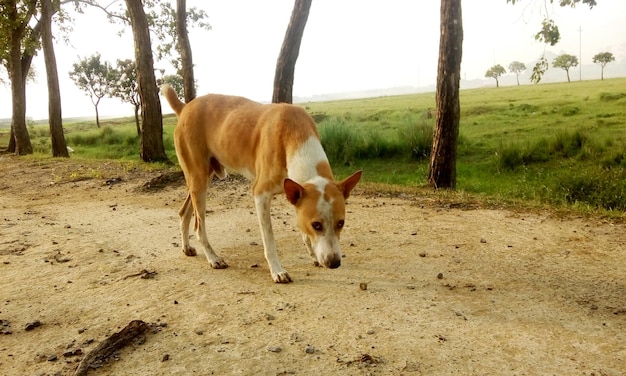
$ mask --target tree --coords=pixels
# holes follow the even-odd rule
[[[32,28],[30,24],[37,12],[36,0],[4,0],[0,3],[2,16],[0,20],[0,45],[2,49],[0,53],[0,58],[8,73],[11,86],[12,106],[12,113],[11,134],[7,150],[18,155],[32,154],[33,150],[26,124],[26,91],[25,86],[27,74],[35,52],[37,48],[42,25],[38,24]]]
[[[161,107],[155,75],[148,21],[143,7],[142,0],[125,0],[132,27],[135,50],[135,61],[137,65],[142,118],[141,157],[145,162],[167,161],[163,140],[163,129]]]
[[[461,0],[441,0],[440,17],[440,37],[436,95],[436,103],[437,107],[432,149],[429,170],[428,185],[435,188],[441,188],[456,189],[456,166],[457,146],[460,118],[460,110],[459,89],[463,34]]]
[[[593,63],[600,64],[601,68],[601,80],[603,80],[603,74],[605,66],[610,62],[615,61],[615,58],[611,52],[602,52],[593,56]]]
[[[514,61],[509,64],[509,71],[516,74],[517,83],[518,87],[520,85],[519,78],[520,73],[521,73],[527,69],[524,63],[522,63],[518,61]]]
[[[199,27],[209,31],[212,27],[204,20],[209,17],[205,12],[194,7],[186,9],[186,0],[176,0],[176,10],[174,10],[168,2],[163,2],[159,3],[160,9],[159,15],[154,8],[156,4],[150,4],[146,3],[150,8],[148,16],[148,22],[160,43],[156,46],[157,60],[161,60],[168,56],[172,56],[170,62],[176,70],[176,73],[181,76],[184,88],[182,96],[187,103],[196,97],[196,84],[194,76],[192,52],[187,29],[188,26]],[[178,56],[174,58],[175,52],[178,52]]]
[[[89,57],[82,59],[77,63],[73,63],[73,70],[69,72],[69,76],[74,82],[78,88],[87,93],[90,97],[91,101],[95,108],[96,116],[96,123],[98,128],[100,128],[99,114],[98,107],[101,99],[105,96],[112,95],[112,89],[115,83],[115,76],[113,68],[109,62],[101,62],[101,57],[99,52]]]
[[[165,75],[158,79],[157,78],[157,83],[159,87],[163,84],[167,83],[173,88],[179,98],[184,96],[184,92],[185,90],[183,77],[177,74],[173,75]]]
[[[493,66],[487,70],[486,74],[485,72],[485,77],[490,78],[494,78],[496,81],[497,87],[499,87],[499,77],[506,73],[506,71],[504,67],[499,64]]]
[[[535,34],[534,39],[553,46],[556,45],[560,39],[560,32],[554,20],[545,15],[543,20],[541,30]],[[543,54],[533,68],[533,72],[531,76],[531,82],[538,83],[541,81],[543,74],[548,70],[548,63]],[[558,0],[559,5],[562,7],[569,6],[573,8],[580,4],[580,3],[588,5],[590,9],[597,5],[596,0]],[[515,4],[523,0],[506,0],[508,3]],[[547,0],[543,0],[544,5],[547,14]],[[549,0],[552,5],[556,0]],[[569,73],[568,75],[568,82],[569,80]]]
[[[295,0],[291,16],[279,55],[276,66],[274,81],[274,87],[272,99],[272,103],[292,103],[293,97],[293,86],[295,70],[295,66],[298,56],[304,30],[307,21],[312,0]]]
[[[138,136],[141,137],[142,132],[141,130],[139,113],[141,102],[139,92],[137,73],[136,65],[134,61],[129,59],[123,60],[118,59],[116,68],[112,71],[114,79],[112,87],[110,92],[111,96],[119,99],[123,102],[129,103],[133,105],[135,122]]]
[[[566,71],[568,82],[570,82],[569,70],[570,68],[578,66],[578,59],[575,55],[563,54],[558,56],[553,60],[552,65],[553,67],[558,68],[564,69]]]
[[[55,157],[70,157],[65,140],[62,122],[61,97],[60,92],[57,67],[53,44],[52,27],[52,17],[54,10],[52,0],[41,0],[42,41],[46,69],[49,103],[48,107],[49,115],[49,125],[51,138],[52,154]],[[54,5],[58,9],[60,5],[59,1],[57,0]]]

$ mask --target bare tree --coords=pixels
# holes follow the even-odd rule
[[[148,22],[143,6],[142,0],[125,0],[132,25],[135,48],[135,60],[138,68],[139,90],[141,100],[142,128],[141,149],[140,154],[142,159],[147,162],[168,161],[163,142],[163,129],[161,108],[156,79],[154,73],[154,66]]]
[[[272,100],[273,103],[292,103],[293,99],[293,84],[294,80],[295,66],[298,56],[304,30],[307,21],[312,0],[296,0],[292,12],[290,21],[285,36],[277,62],[274,83],[274,88]]]
[[[460,69],[462,54],[463,31],[462,22],[461,0],[441,0],[440,38],[436,98],[437,109],[436,114],[436,119],[428,180],[428,184],[435,188],[447,188],[452,189],[456,188],[456,168],[457,146],[460,118],[459,84],[460,80]]]
[[[66,145],[62,123],[61,97],[60,92],[57,67],[53,44],[52,27],[52,17],[54,10],[52,0],[41,0],[42,44],[46,69],[48,92],[48,99],[49,125],[51,138],[52,154],[55,157],[69,157],[69,153]],[[61,5],[58,0],[54,4],[57,10]]]

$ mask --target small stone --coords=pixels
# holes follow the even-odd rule
[[[165,354],[165,356],[164,354],[161,360],[163,362],[168,361],[170,359],[170,355],[169,354]]]
[[[282,348],[279,346],[271,346],[267,348],[267,351],[271,352],[278,353],[282,351]]]
[[[359,285],[359,288],[362,290],[367,290],[367,285],[369,285],[365,282],[361,282]]]
[[[375,331],[371,329],[369,330],[367,330],[366,334],[371,335],[375,334]]]
[[[437,279],[443,279],[443,273],[438,273],[437,275]]]
[[[47,359],[48,361],[53,362],[58,360],[58,357],[54,354],[52,355],[50,355]]]
[[[486,239],[481,237],[480,239],[480,243],[487,243],[487,240]]]
[[[203,335],[203,331],[199,329],[198,329],[194,331],[195,333],[195,334],[199,335]]]
[[[426,255],[427,255],[425,251],[423,251],[419,253],[419,256],[422,257],[426,257]]]
[[[315,348],[312,346],[306,346],[305,351],[305,353],[310,354],[314,354],[315,352]]]
[[[41,322],[38,320],[36,320],[32,322],[26,324],[25,329],[26,331],[30,331],[40,326],[41,326]]]

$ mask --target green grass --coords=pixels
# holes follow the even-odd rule
[[[461,120],[458,147],[457,174],[457,191],[494,200],[536,203],[617,212],[626,210],[626,78],[617,79],[465,90],[461,91]],[[357,169],[364,169],[364,182],[414,187],[423,186],[426,182],[435,116],[435,93],[300,104],[314,117],[318,124],[322,141],[338,178],[343,178]],[[105,121],[103,129],[96,129],[93,123],[64,124],[68,145],[75,149],[74,157],[139,161],[139,142],[132,117]],[[49,154],[49,137],[45,127],[31,124],[29,131],[37,152]],[[172,139],[175,117],[164,118],[164,142],[169,159],[176,164]],[[6,144],[6,134],[0,134],[0,144]]]

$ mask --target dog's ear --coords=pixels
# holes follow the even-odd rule
[[[361,169],[350,176],[343,180],[337,183],[336,183],[338,187],[343,194],[344,198],[346,199],[349,197],[350,193],[359,181],[361,177],[362,173]]]
[[[304,188],[300,185],[294,181],[288,178],[284,179],[284,189],[286,196],[288,200],[291,204],[296,205],[299,200],[301,199],[304,192]]]

